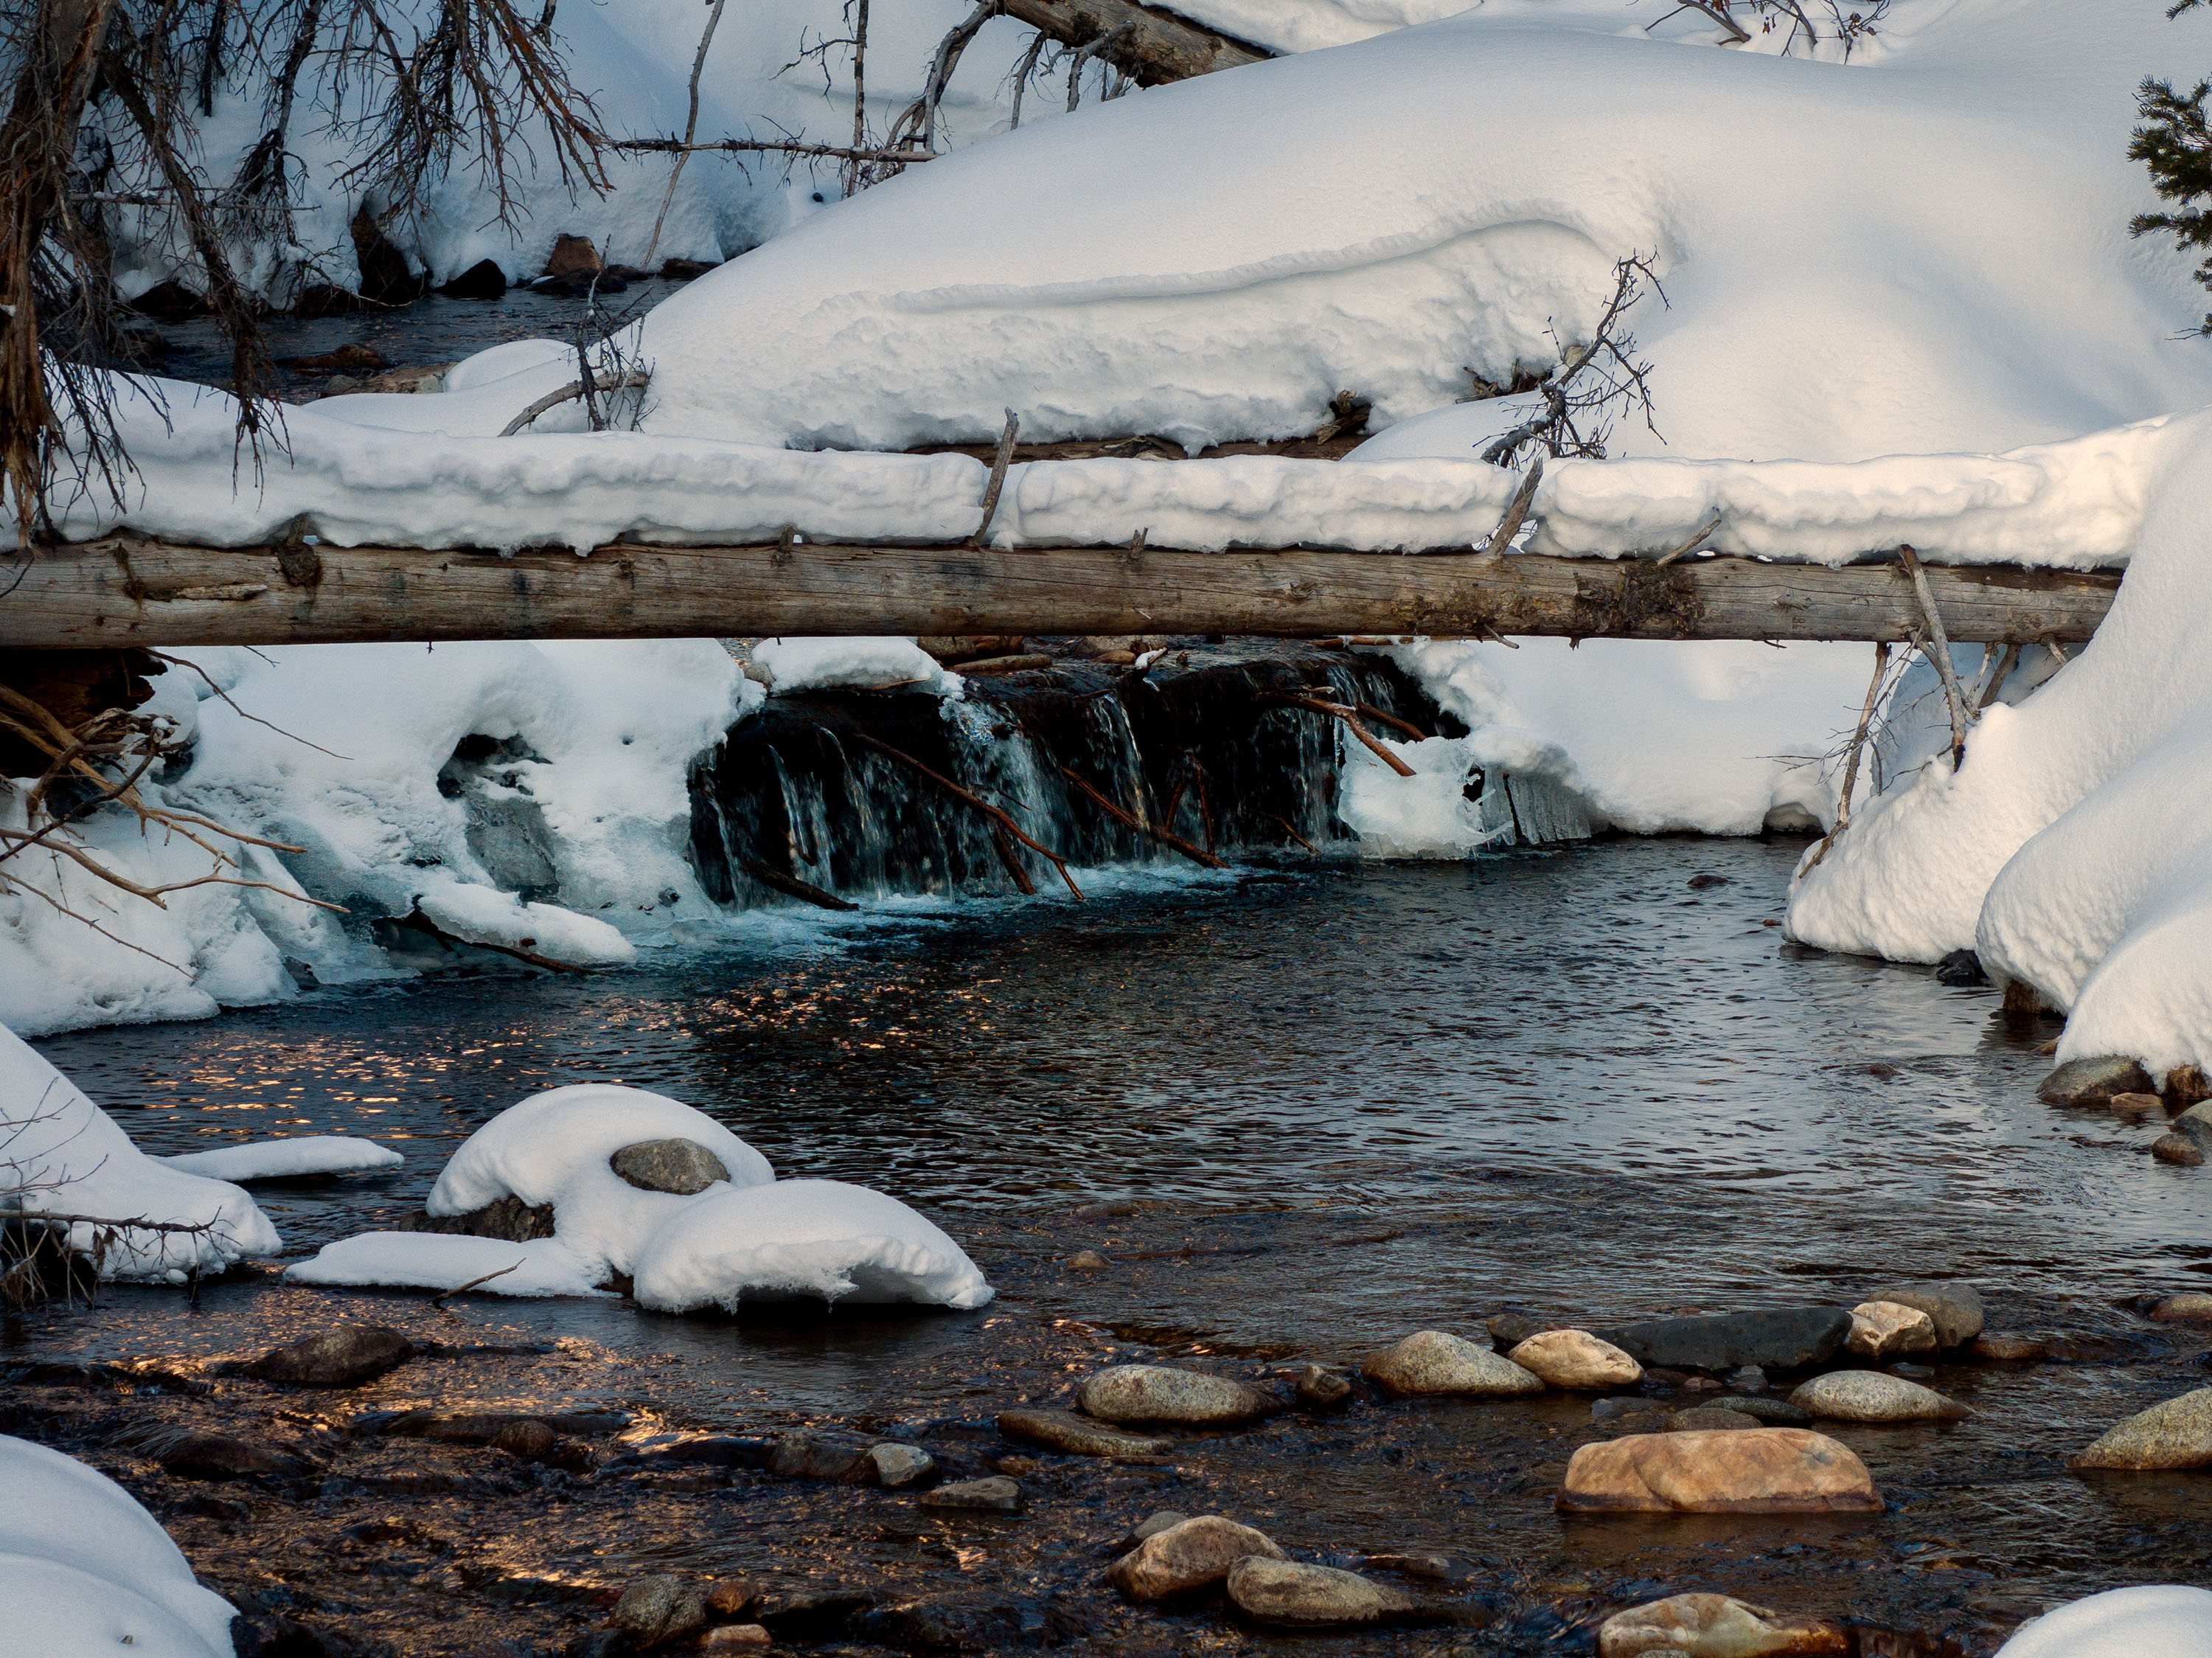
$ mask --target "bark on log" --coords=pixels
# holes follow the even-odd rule
[[[1301,637],[1348,634],[1796,640],[1903,641],[1926,626],[1910,579],[1893,562],[1833,568],[1721,557],[1676,562],[1293,551],[1194,553],[1149,548],[1135,564],[1122,546],[1042,551],[818,545],[677,547],[611,543],[585,558],[564,550],[517,554],[321,545],[311,567],[288,545],[216,550],[123,535],[0,560],[0,647],[49,649],[520,637],[1210,634]],[[2078,642],[2090,637],[2119,586],[2120,573],[1984,566],[1927,568],[1949,639],[1960,643]]]
[[[1106,37],[1109,42],[1097,53],[1141,85],[1153,86],[1263,60],[1273,55],[1267,50],[1208,28],[1164,9],[1135,3],[1131,0],[1006,0],[1005,13],[1063,44],[1081,48]]]

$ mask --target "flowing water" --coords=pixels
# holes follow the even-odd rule
[[[258,1190],[295,1253],[418,1207],[444,1159],[476,1126],[532,1089],[592,1080],[672,1093],[714,1114],[792,1174],[866,1181],[916,1204],[963,1241],[1000,1291],[981,1313],[672,1320],[615,1302],[463,1301],[442,1315],[416,1297],[227,1283],[200,1296],[124,1289],[97,1313],[9,1321],[0,1357],[244,1351],[355,1316],[447,1338],[562,1342],[543,1356],[404,1366],[345,1405],[549,1399],[639,1411],[630,1443],[678,1426],[750,1432],[823,1423],[920,1434],[957,1468],[1015,1400],[1053,1399],[1106,1359],[1160,1353],[1252,1372],[1358,1357],[1417,1328],[1468,1331],[1502,1309],[1587,1319],[1860,1300],[1887,1282],[1957,1276],[1985,1291],[1995,1330],[2114,1338],[2108,1362],[2004,1366],[1942,1359],[1929,1381],[1978,1412],[1958,1426],[1839,1427],[1889,1499],[1884,1514],[1843,1519],[1569,1520],[1551,1511],[1565,1457],[1597,1433],[1575,1399],[1377,1405],[1186,1443],[1165,1469],[1046,1461],[1022,1520],[949,1521],[896,1494],[747,1481],[635,1501],[610,1533],[518,1500],[495,1521],[502,1570],[598,1582],[651,1567],[1100,1601],[1101,1547],[1151,1509],[1230,1512],[1323,1559],[1428,1550],[1468,1563],[1458,1592],[1508,1609],[1485,1639],[1533,1652],[1588,1610],[1691,1588],[1956,1635],[1976,1651],[2049,1601],[2130,1582],[2204,1582],[2212,1566],[2212,1473],[2078,1477],[2063,1460],[2122,1416],[2205,1381],[2198,1340],[2141,1319],[2130,1298],[2200,1285],[2212,1265],[2212,1182],[2143,1155],[2155,1131],[2039,1104],[2039,1033],[2008,1033],[1991,991],[1939,987],[1924,971],[1796,949],[1774,926],[1798,842],[1608,841],[1435,866],[1310,862],[1234,876],[1127,875],[1094,897],[900,905],[574,981],[496,975],[334,991],[207,1022],[76,1033],[40,1045],[154,1153],[280,1134],[368,1134],[408,1155],[391,1177]],[[1102,1650],[1212,1639],[1218,1615],[1114,1612]],[[204,1519],[171,1518],[204,1571],[250,1575]],[[1110,1258],[1103,1271],[1066,1265],[1083,1247]]]

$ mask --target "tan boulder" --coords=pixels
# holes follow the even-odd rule
[[[2212,1322],[2212,1294],[2185,1291],[2165,1297],[2153,1306],[2149,1315],[2154,1320],[2162,1322]]]
[[[1818,1418],[1862,1423],[1889,1423],[1930,1420],[1960,1420],[1972,1414],[1969,1408],[1916,1383],[1884,1373],[1856,1370],[1833,1372],[1818,1376],[1796,1389],[1789,1401]]]
[[[1571,1329],[1540,1332],[1514,1347],[1507,1356],[1510,1362],[1527,1370],[1551,1386],[1567,1390],[1602,1391],[1634,1386],[1642,1377],[1643,1366],[1622,1350],[1586,1332]]]
[[[1167,1366],[1126,1365],[1109,1368],[1088,1378],[1079,1391],[1079,1403],[1085,1414],[1110,1423],[1164,1423],[1194,1426],[1231,1425],[1253,1420],[1276,1408],[1276,1401],[1259,1389],[1233,1379]]]
[[[564,233],[557,237],[542,274],[549,277],[563,278],[586,277],[599,274],[603,268],[602,259],[590,238]]]
[[[1217,1515],[1202,1515],[1157,1532],[1114,1563],[1106,1574],[1109,1584],[1132,1600],[1151,1601],[1194,1591],[1221,1581],[1239,1561],[1255,1557],[1280,1560],[1283,1551],[1264,1533]]]
[[[1416,1603],[1406,1595],[1353,1572],[1259,1556],[1238,1560],[1226,1576],[1227,1597],[1244,1614],[1256,1622],[1285,1628],[1313,1628],[1366,1624],[1414,1611]]]
[[[1851,1308],[1852,1328],[1846,1344],[1851,1353],[1879,1361],[1908,1353],[1936,1350],[1939,1344],[1935,1322],[1926,1311],[1897,1302],[1872,1301]]]
[[[1598,1658],[1642,1658],[1642,1655],[1687,1655],[1687,1658],[1778,1658],[1781,1655],[1848,1655],[1851,1642],[1842,1629],[1820,1620],[1788,1617],[1717,1594],[1685,1594],[1623,1612],[1607,1619],[1598,1633]]]
[[[2118,1424],[2092,1443],[2070,1466],[2081,1469],[2155,1470],[2191,1468],[2212,1465],[2212,1387],[2196,1391],[2156,1405]]]
[[[1848,1448],[1814,1431],[1801,1429],[1763,1428],[1744,1430],[1640,1435],[1583,1446],[1572,1455],[1556,1507],[1559,1512],[1788,1513],[1878,1510],[1882,1503],[1865,1466]]]
[[[1370,1356],[1361,1365],[1364,1376],[1396,1396],[1472,1396],[1521,1394],[1543,1392],[1544,1381],[1505,1356],[1447,1332],[1431,1331],[1416,1333]]]

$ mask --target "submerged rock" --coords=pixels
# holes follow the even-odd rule
[[[2155,1405],[2114,1427],[2087,1447],[2070,1465],[2077,1469],[2154,1470],[2193,1468],[2212,1465],[2212,1388],[2206,1387]]]
[[[2149,1093],[2124,1093],[2113,1095],[2106,1104],[2114,1116],[2134,1119],[2144,1119],[2165,1114],[2165,1102],[2159,1094]]]
[[[398,1332],[381,1326],[344,1325],[271,1350],[246,1367],[246,1373],[259,1380],[306,1387],[337,1387],[357,1386],[386,1373],[416,1356],[416,1345]]]
[[[1986,986],[1990,981],[1974,950],[1963,948],[1948,953],[1935,966],[1932,975],[1939,984],[1952,987]]]
[[[1253,1420],[1277,1408],[1275,1399],[1255,1387],[1232,1379],[1165,1366],[1128,1365],[1111,1368],[1086,1379],[1078,1393],[1080,1408],[1090,1416],[1111,1423],[1167,1423],[1191,1426],[1235,1425]]]
[[[2047,1357],[2050,1350],[2044,1342],[2016,1335],[1995,1332],[1984,1332],[1968,1344],[1966,1350],[1972,1356],[1989,1361],[2014,1362],[2039,1360]]]
[[[1824,1362],[1843,1350],[1852,1328],[1850,1314],[1843,1308],[1814,1307],[1681,1317],[1643,1321],[1595,1332],[1645,1366],[1725,1372],[1752,1364],[1764,1368],[1796,1368]]]
[[[1362,1364],[1362,1375],[1395,1396],[1476,1396],[1522,1394],[1542,1392],[1545,1385],[1541,1379],[1504,1356],[1445,1332],[1420,1332],[1367,1358]]]
[[[2154,1321],[2166,1322],[2212,1323],[2212,1292],[2183,1292],[2160,1299],[2150,1310],[2149,1316]]]
[[[1113,1564],[1106,1574],[1109,1584],[1132,1600],[1151,1601],[1189,1593],[1222,1581],[1237,1563],[1249,1557],[1285,1558],[1279,1547],[1262,1533],[1217,1515],[1202,1515],[1158,1532]]]
[[[1615,1614],[1601,1626],[1598,1636],[1598,1658],[1641,1658],[1642,1655],[1686,1655],[1687,1658],[1781,1658],[1784,1655],[1841,1655],[1853,1651],[1851,1639],[1841,1628],[1819,1620],[1788,1617],[1717,1594],[1688,1594],[1672,1597]]]
[[[612,1614],[614,1624],[640,1646],[651,1647],[673,1642],[701,1628],[707,1622],[704,1599],[697,1586],[673,1575],[659,1574],[635,1580],[624,1588]]]
[[[1668,1432],[1731,1431],[1757,1429],[1764,1424],[1757,1418],[1717,1404],[1691,1408],[1674,1412],[1667,1418],[1664,1430]]]
[[[1015,1480],[1000,1475],[946,1484],[923,1494],[920,1502],[924,1508],[1012,1514],[1019,1511],[1022,1506],[1021,1489]]]
[[[1960,1420],[1972,1414],[1969,1408],[1917,1383],[1895,1375],[1870,1371],[1855,1370],[1828,1373],[1803,1384],[1790,1395],[1790,1401],[1818,1418],[1863,1423],[1881,1423],[1929,1420]]]
[[[900,1489],[926,1478],[936,1467],[933,1457],[918,1447],[895,1442],[883,1442],[870,1447],[866,1453],[878,1484],[888,1489]]]
[[[1310,1409],[1331,1410],[1343,1405],[1351,1398],[1352,1388],[1350,1381],[1340,1370],[1317,1364],[1307,1364],[1299,1378],[1295,1391],[1297,1402]]]
[[[1769,1425],[1789,1426],[1806,1426],[1814,1419],[1809,1412],[1783,1399],[1730,1395],[1703,1408],[1725,1409]]]
[[[2155,1083],[2137,1061],[2124,1055],[2072,1059],[2056,1067],[2039,1084],[2037,1094],[2043,1101],[2055,1105],[2101,1105],[2118,1094],[2155,1091]]]
[[[2160,1161],[2180,1167],[2199,1167],[2206,1161],[2206,1154],[2203,1147],[2189,1134],[2173,1129],[2161,1136],[2151,1147],[2152,1155]]]
[[[167,1436],[154,1451],[154,1458],[167,1472],[179,1478],[216,1481],[264,1477],[285,1479],[302,1478],[315,1472],[315,1465],[305,1458],[281,1452],[234,1436],[198,1429]]]
[[[1069,1454],[1086,1456],[1163,1455],[1174,1451],[1174,1440],[1125,1433],[1062,1411],[1017,1410],[1000,1413],[995,1423],[1003,1436]]]
[[[1852,1328],[1846,1344],[1851,1353],[1878,1360],[1908,1353],[1935,1350],[1938,1345],[1937,1328],[1929,1315],[1920,1308],[1890,1301],[1869,1301],[1851,1309]]]
[[[1139,1522],[1118,1545],[1119,1552],[1125,1553],[1134,1549],[1153,1536],[1185,1522],[1191,1517],[1178,1511],[1164,1510],[1155,1512]]]
[[[482,1237],[502,1241],[526,1242],[555,1236],[554,1205],[549,1204],[532,1205],[510,1194],[474,1211],[457,1216],[432,1216],[424,1211],[402,1216],[393,1222],[393,1230]]]
[[[1810,1429],[1764,1428],[1746,1431],[1642,1435],[1584,1446],[1573,1454],[1556,1508],[1563,1513],[1640,1512],[1791,1513],[1879,1510],[1881,1501],[1863,1464],[1846,1448]]]
[[[1486,1323],[1486,1329],[1499,1350],[1506,1351],[1536,1336],[1549,1332],[1571,1327],[1559,1321],[1513,1314],[1501,1314],[1492,1317]]]
[[[617,1149],[608,1159],[612,1171],[629,1185],[639,1189],[687,1196],[696,1195],[716,1182],[726,1182],[730,1178],[726,1167],[707,1147],[688,1138],[670,1137],[633,1143]]]
[[[792,1432],[779,1437],[769,1453],[766,1465],[768,1472],[782,1478],[852,1484],[867,1478],[875,1472],[868,1447],[860,1442],[805,1432]]]
[[[1237,1609],[1257,1623],[1284,1628],[1316,1628],[1367,1624],[1414,1611],[1417,1605],[1410,1597],[1352,1572],[1259,1556],[1242,1558],[1229,1570],[1224,1582],[1228,1598]]]
[[[1509,1361],[1526,1369],[1550,1386],[1569,1390],[1601,1391],[1634,1386],[1643,1376],[1643,1367],[1626,1351],[1584,1331],[1570,1329],[1541,1332],[1517,1344],[1507,1355]]]
[[[1882,1289],[1869,1301],[1899,1305],[1926,1313],[1933,1323],[1939,1344],[1945,1349],[1960,1346],[1978,1336],[1985,1326],[1985,1308],[1978,1290],[1968,1283],[1949,1281],[1906,1284]]]

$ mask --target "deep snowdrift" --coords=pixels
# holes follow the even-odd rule
[[[173,1167],[141,1152],[120,1126],[21,1039],[0,1027],[0,1206],[28,1211],[205,1228],[204,1232],[155,1232],[142,1227],[120,1228],[100,1265],[102,1277],[184,1282],[191,1269],[218,1271],[242,1257],[273,1255],[281,1247],[277,1234],[250,1196],[238,1186]],[[72,1247],[90,1250],[96,1228],[81,1222],[71,1228]]]
[[[2149,1586],[2113,1590],[2062,1606],[2022,1626],[1999,1652],[1998,1658],[2212,1658],[2212,1592],[2190,1586]]]
[[[2165,463],[2151,481],[2147,521],[2117,602],[2093,642],[2022,706],[1991,708],[1972,735],[1959,772],[1939,761],[1860,813],[1817,868],[1800,872],[1787,916],[1790,936],[1823,948],[1924,961],[1970,947],[1998,977],[2025,981],[2070,1015],[2058,1057],[2132,1054],[2156,1074],[2179,1064],[2212,1065],[2212,415],[2176,423]]]

